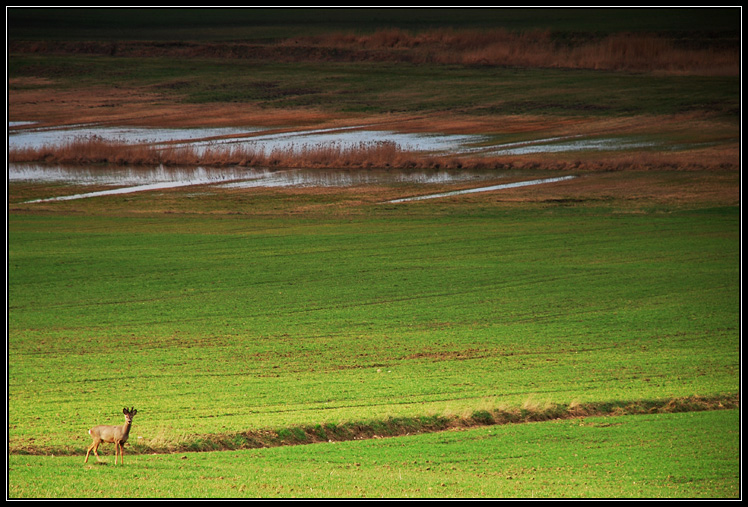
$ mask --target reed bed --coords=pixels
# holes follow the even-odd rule
[[[561,40],[549,30],[509,31],[504,29],[486,30],[468,30],[438,29],[416,33],[412,33],[399,29],[383,29],[370,34],[336,33],[309,38],[287,40],[285,44],[298,46],[305,44],[316,47],[374,51],[396,50],[404,57],[405,53],[415,63],[427,63],[502,66],[638,71],[661,71],[671,73],[687,73],[721,75],[736,75],[739,71],[739,48],[711,46],[691,47],[659,35],[640,33],[614,33],[607,36],[579,41]]]
[[[473,29],[437,29],[415,32],[392,28],[364,34],[349,32],[333,32],[319,36],[291,37],[268,42],[184,42],[162,44],[146,41],[97,42],[91,41],[11,41],[8,49],[13,53],[39,53],[111,55],[122,57],[224,58],[291,62],[308,61],[335,61],[362,62],[379,61],[424,64],[473,65],[508,67],[583,69],[699,75],[740,75],[740,47],[738,39],[712,41],[705,39],[684,42],[666,35],[622,32],[601,36],[585,36],[577,39],[545,30],[512,31],[504,29],[481,30]]]
[[[365,142],[350,145],[341,143],[289,145],[285,147],[266,150],[260,146],[248,144],[216,144],[200,149],[194,146],[133,144],[91,136],[60,144],[31,148],[16,148],[8,150],[8,161],[14,163],[43,163],[77,165],[180,166],[231,167],[338,168],[363,169],[368,168],[474,170],[532,169],[588,171],[612,171],[636,169],[697,170],[712,169],[727,170],[736,168],[733,153],[710,153],[709,157],[695,157],[690,153],[674,154],[631,153],[603,156],[599,155],[564,159],[557,157],[549,158],[542,155],[526,156],[474,156],[444,155],[410,151],[391,141]]]
[[[313,167],[415,167],[418,163],[418,156],[401,148],[397,143],[386,141],[346,145],[339,143],[319,145],[294,145],[266,150],[262,146],[246,145],[212,145],[202,148],[192,146],[133,144],[91,136],[76,139],[61,144],[38,147],[11,149],[8,153],[8,161],[17,163],[40,162],[70,164],[158,165],[171,166],[189,166],[198,165],[219,167],[230,166],[255,166],[308,168]]]

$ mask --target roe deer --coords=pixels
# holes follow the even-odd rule
[[[117,455],[120,454],[120,464],[124,464],[123,461],[124,445],[128,439],[133,417],[136,415],[137,411],[133,407],[129,411],[126,407],[122,410],[125,417],[125,425],[119,426],[99,425],[89,430],[89,434],[93,437],[93,442],[88,449],[84,463],[87,463],[90,452],[93,450],[98,462],[99,458],[97,451],[98,446],[103,442],[111,443],[115,443],[115,466],[117,463]]]

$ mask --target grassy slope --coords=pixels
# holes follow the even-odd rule
[[[88,86],[127,87],[161,93],[170,98],[188,103],[259,103],[268,108],[288,108],[311,107],[331,112],[356,113],[443,113],[481,115],[504,115],[537,114],[598,117],[613,116],[666,115],[698,111],[721,114],[733,120],[739,108],[736,98],[739,84],[738,77],[664,76],[578,70],[478,68],[457,66],[335,62],[276,63],[235,60],[152,58],[106,58],[86,56],[17,55],[10,61],[10,74],[15,77],[51,78],[60,89]]]
[[[150,438],[177,440],[188,433],[218,433],[265,427],[469,411],[487,406],[520,405],[530,398],[561,403],[726,394],[737,392],[738,218],[736,208],[633,215],[564,207],[510,212],[497,208],[441,212],[437,203],[342,218],[235,216],[213,217],[19,216],[10,217],[10,435],[13,446],[83,448],[89,421],[117,416],[110,408],[113,389],[120,404],[136,405],[144,414],[139,425]]]

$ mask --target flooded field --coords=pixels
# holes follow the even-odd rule
[[[402,149],[412,152],[442,155],[519,155],[533,153],[596,150],[639,149],[654,145],[649,140],[625,138],[592,138],[585,136],[569,136],[502,143],[486,135],[458,135],[411,133],[368,129],[364,126],[323,129],[289,130],[253,127],[171,128],[130,127],[95,124],[43,127],[30,122],[9,122],[8,149],[38,148],[48,146],[61,146],[76,140],[94,138],[125,143],[129,145],[176,146],[216,150],[247,146],[266,151],[322,146],[354,147],[363,144],[394,143]],[[429,194],[427,188],[423,196],[391,201],[396,202],[442,197],[466,192],[491,191],[520,186],[544,184],[569,178],[528,179],[505,184],[495,183],[508,175],[495,172],[398,170],[394,169],[339,170],[315,169],[273,170],[243,167],[172,167],[82,166],[70,167],[46,164],[10,163],[7,180],[69,183],[80,185],[112,186],[108,189],[38,200],[66,200],[113,194],[128,193],[195,185],[217,185],[233,188],[276,187],[341,187],[380,184],[412,183],[425,185],[475,182],[475,188],[456,192]],[[481,185],[490,180],[491,185]]]
[[[32,202],[57,201],[198,185],[212,185],[230,188],[277,187],[347,187],[367,185],[382,185],[412,183],[427,185],[472,182],[478,183],[506,176],[492,172],[438,171],[377,170],[344,170],[306,169],[278,170],[243,168],[210,168],[200,167],[178,168],[161,166],[156,168],[108,167],[68,167],[55,165],[21,164],[11,163],[8,168],[8,181],[29,182],[51,182],[98,186],[113,186],[109,189],[38,200]]]
[[[169,128],[129,127],[93,124],[52,127],[38,127],[32,122],[10,122],[8,133],[8,149],[39,148],[45,146],[63,145],[70,142],[94,137],[109,141],[117,141],[129,144],[147,144],[157,146],[189,146],[198,150],[206,148],[216,149],[246,145],[269,152],[279,149],[333,145],[348,147],[385,142],[397,144],[403,150],[422,153],[457,155],[480,154],[495,156],[582,151],[616,151],[647,148],[679,148],[649,139],[618,136],[566,136],[531,139],[502,143],[501,136],[475,135],[452,135],[436,133],[412,133],[374,129],[363,126],[300,130],[272,129],[253,127]]]
[[[370,130],[363,127],[350,127],[293,131],[285,131],[280,129],[244,128],[225,127],[219,128],[164,128],[124,127],[97,125],[76,125],[63,127],[39,128],[28,122],[18,122],[9,125],[9,148],[14,149],[61,145],[77,140],[95,137],[109,141],[117,141],[129,144],[148,144],[152,145],[189,146],[197,149],[231,147],[239,145],[248,145],[268,152],[292,147],[330,145],[355,146],[365,143],[392,142],[407,151],[437,153],[465,153],[475,150],[477,146],[488,141],[485,136],[467,135],[417,134],[383,130]]]
[[[581,151],[615,151],[647,148],[656,146],[656,143],[642,139],[634,139],[622,137],[612,137],[592,139],[584,136],[567,136],[561,137],[501,144],[482,149],[481,153],[494,156],[511,155],[524,155],[540,153],[555,153]]]

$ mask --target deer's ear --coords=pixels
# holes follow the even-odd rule
[[[124,408],[123,409],[123,414],[128,414],[128,411],[126,407]]]
[[[133,409],[131,412],[131,415],[134,416],[137,414],[137,409]]]

